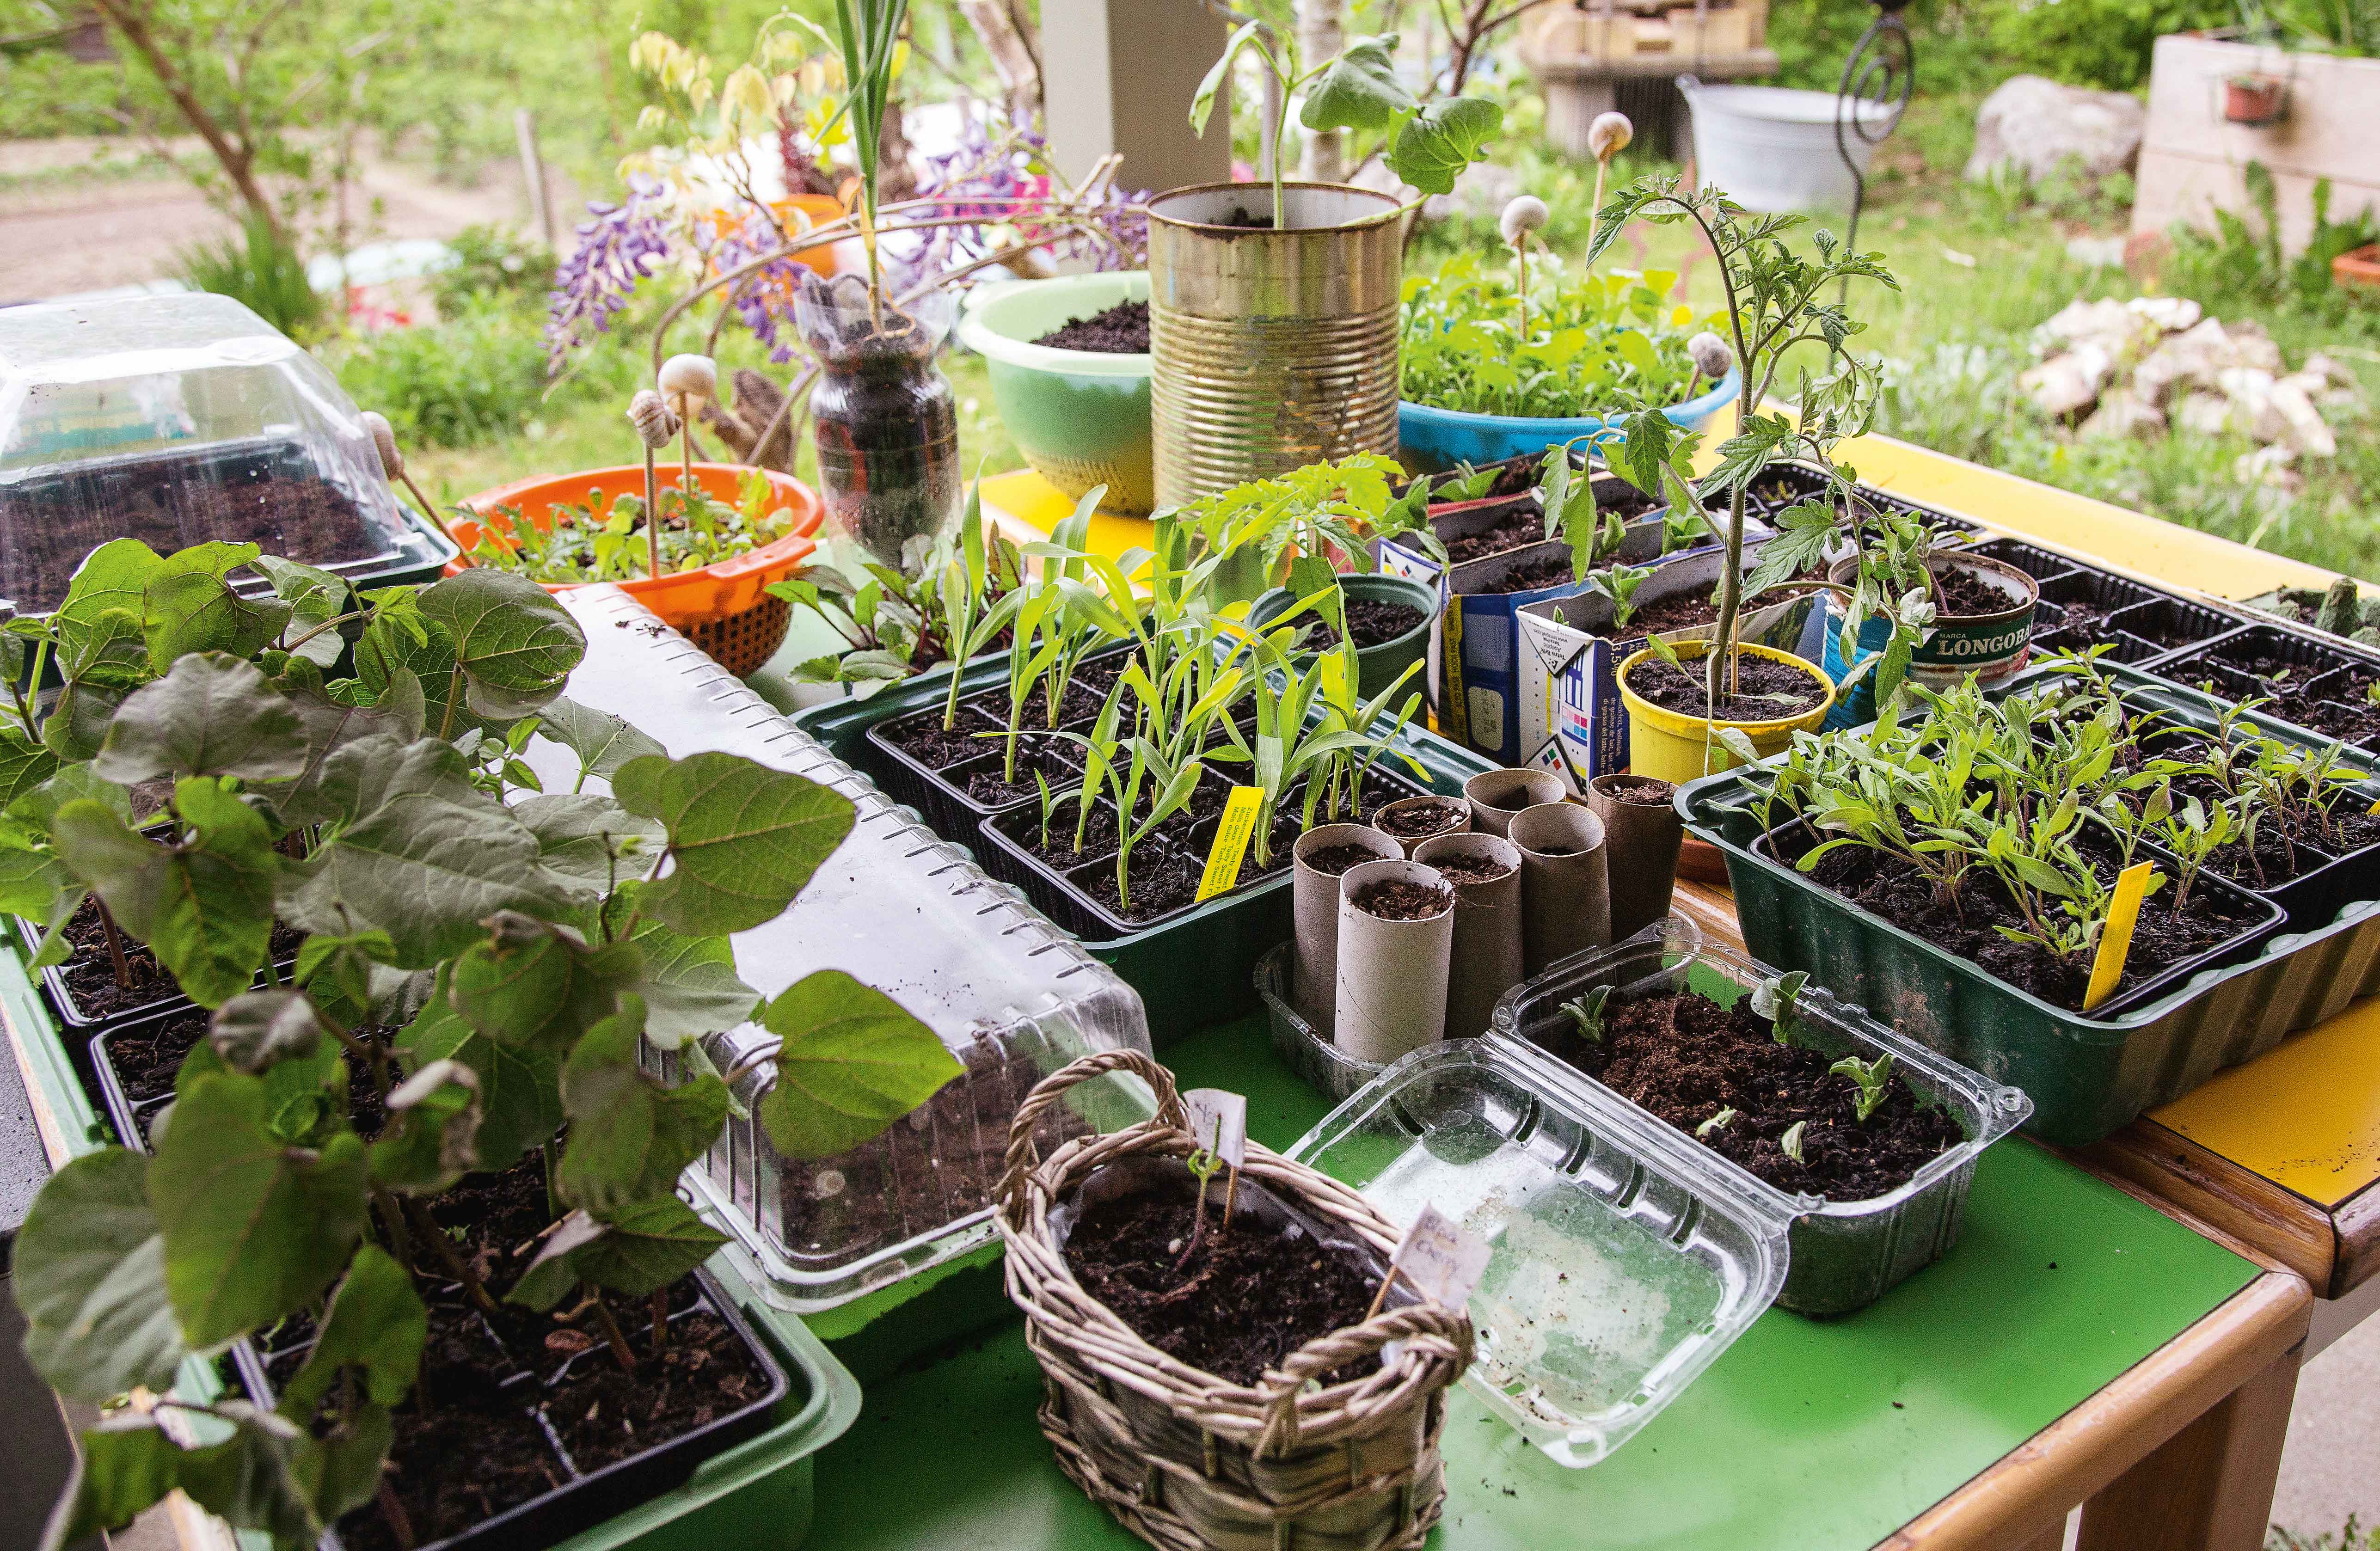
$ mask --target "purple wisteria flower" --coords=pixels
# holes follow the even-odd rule
[[[672,252],[668,222],[669,199],[660,181],[642,174],[631,176],[625,197],[618,205],[594,200],[589,206],[590,220],[577,224],[578,244],[557,269],[554,286],[550,295],[546,334],[549,373],[558,373],[569,350],[609,330],[611,320],[626,307],[632,293]]]

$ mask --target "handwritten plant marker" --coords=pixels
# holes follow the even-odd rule
[[[1492,1251],[1486,1240],[1467,1230],[1432,1206],[1426,1206],[1404,1234],[1391,1257],[1390,1267],[1364,1316],[1367,1320],[1378,1312],[1393,1281],[1401,1275],[1424,1299],[1451,1309],[1463,1309],[1486,1271]]]
[[[2083,1012],[2091,1011],[2112,995],[2119,983],[2142,906],[2155,874],[2154,864],[2143,861],[2122,870],[2116,882],[2107,920],[2103,929],[2082,1005]]]
[[[1244,1096],[1219,1089],[1207,1088],[1185,1091],[1181,1097],[1190,1121],[1190,1129],[1199,1146],[1221,1159],[1229,1168],[1223,1225],[1228,1230],[1235,1206],[1237,1178],[1245,1163],[1246,1099]]]
[[[1195,901],[1203,902],[1235,886],[1264,799],[1261,786],[1233,786],[1225,805]]]

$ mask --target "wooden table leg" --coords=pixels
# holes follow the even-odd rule
[[[2077,1551],[2258,1551],[2263,1546],[2302,1352],[2301,1346],[2286,1352],[2085,1503]]]

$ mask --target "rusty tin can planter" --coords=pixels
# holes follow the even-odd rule
[[[1398,349],[1402,226],[1398,201],[1387,194],[1342,185],[1291,183],[1284,189],[1288,230],[1233,224],[1263,213],[1260,186],[1222,182],[1174,189],[1148,201],[1153,417],[1156,499],[1160,507],[1359,451],[1394,454],[1398,445]]]

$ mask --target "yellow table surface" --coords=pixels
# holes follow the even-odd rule
[[[2232,1069],[2148,1118],[2325,1208],[2380,1181],[2380,999],[2373,999],[2247,1064]],[[1868,483],[2173,588],[2241,600],[2284,586],[2323,588],[2334,574],[2298,562],[1885,437],[1870,436],[1846,443],[1838,455]],[[1036,473],[1026,469],[983,481],[986,513],[1020,542],[1046,533],[1073,511],[1073,503]],[[1092,547],[1113,556],[1149,541],[1147,520],[1100,515],[1092,523]],[[1705,457],[1727,429],[1715,426]]]

